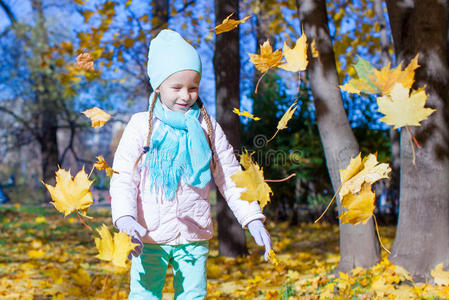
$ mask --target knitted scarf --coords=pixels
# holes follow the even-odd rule
[[[164,108],[158,99],[155,104],[154,111],[154,116],[160,120],[160,124],[152,135],[148,151],[143,166],[147,167],[149,171],[151,186],[155,187],[157,192],[162,188],[166,199],[172,200],[176,192],[181,177],[188,184],[195,187],[202,188],[211,180],[211,174],[209,164],[211,157],[211,151],[202,128],[198,120],[200,109],[196,103],[185,113],[172,111]]]

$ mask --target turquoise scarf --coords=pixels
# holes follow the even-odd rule
[[[155,186],[157,193],[161,187],[163,188],[165,199],[172,200],[176,192],[181,177],[188,184],[195,187],[202,188],[211,180],[211,174],[209,164],[211,157],[211,151],[203,130],[198,120],[201,111],[196,103],[185,113],[181,112],[175,112],[164,108],[158,98],[154,108],[154,116],[161,121],[152,136],[148,151],[143,166],[147,167],[149,171],[151,186]]]

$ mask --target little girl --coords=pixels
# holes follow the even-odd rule
[[[110,188],[113,224],[121,231],[130,235],[141,245],[132,251],[132,263],[130,273],[130,299],[161,299],[168,263],[173,267],[175,299],[203,299],[206,295],[206,262],[209,249],[208,241],[213,235],[209,198],[210,184],[213,175],[216,184],[239,222],[244,228],[248,227],[257,244],[265,246],[265,260],[271,248],[271,240],[262,222],[265,218],[256,200],[250,203],[239,198],[244,189],[236,187],[230,177],[241,169],[232,148],[219,124],[207,114],[205,107],[198,97],[198,89],[201,77],[201,61],[197,51],[176,32],[164,29],[150,43],[147,71],[154,92],[150,97],[150,111],[134,114],[127,125],[115,154],[113,169],[119,172],[112,176]]]

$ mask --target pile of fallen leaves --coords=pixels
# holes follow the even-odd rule
[[[212,240],[208,264],[208,299],[317,299],[325,297],[347,299],[355,296],[368,299],[376,298],[403,299],[417,298],[434,299],[444,299],[449,294],[448,279],[444,272],[438,275],[441,285],[415,284],[405,270],[389,263],[385,256],[381,263],[368,270],[357,268],[349,274],[333,274],[339,260],[338,235],[338,226],[324,223],[312,224],[303,224],[293,227],[286,223],[272,224],[267,226],[271,234],[277,260],[270,264],[263,260],[263,248],[257,246],[248,235],[249,256],[235,259],[219,256],[216,238]],[[90,234],[76,217],[64,217],[52,208],[0,207],[0,299],[81,299],[127,299],[129,288],[128,268],[118,273],[112,265],[97,258],[98,251]],[[103,223],[112,228],[110,210],[105,208],[91,208],[90,213],[94,218],[90,225],[98,230]],[[394,232],[394,227],[380,227],[386,246],[390,248]],[[172,275],[169,269],[163,299],[173,299]]]

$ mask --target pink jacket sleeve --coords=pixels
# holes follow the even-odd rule
[[[111,205],[113,224],[115,225],[116,220],[122,216],[129,215],[133,217],[137,220],[137,201],[140,178],[140,173],[137,167],[134,171],[134,166],[138,157],[142,152],[146,137],[140,126],[140,131],[138,124],[148,119],[147,114],[143,113],[139,113],[132,116],[124,131],[114,156],[113,169],[119,173],[114,173],[111,179],[110,185]]]
[[[240,199],[241,194],[246,189],[237,187],[231,178],[232,175],[241,170],[241,168],[235,156],[233,148],[228,141],[220,125],[216,121],[212,119],[215,127],[215,147],[214,156],[216,165],[213,174],[215,182],[220,192],[226,200],[228,205],[240,224],[241,224],[244,229],[250,221],[257,219],[265,220],[265,216],[262,214],[261,209],[257,201],[259,199],[254,199],[255,201],[250,202]]]

